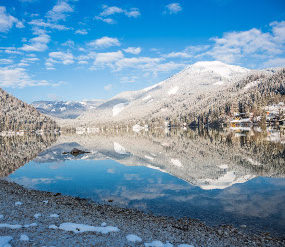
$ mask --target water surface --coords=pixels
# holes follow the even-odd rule
[[[271,142],[268,133],[246,133],[240,134],[224,132],[195,132],[182,132],[159,135],[139,134],[135,136],[127,134],[120,136],[61,136],[52,146],[41,152],[33,159],[9,175],[8,179],[30,188],[86,198],[102,203],[108,203],[125,207],[136,208],[159,215],[197,218],[213,225],[222,224],[231,224],[236,226],[245,225],[250,229],[261,231],[267,231],[284,236],[285,228],[285,189],[284,144],[279,141]],[[69,151],[75,147],[92,152],[77,156],[63,155],[63,151]],[[281,132],[279,140],[283,138]]]

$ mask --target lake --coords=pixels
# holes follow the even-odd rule
[[[12,137],[1,138],[1,157],[0,176],[29,188],[65,194],[89,199],[97,202],[124,207],[134,208],[155,214],[177,217],[188,217],[200,219],[210,225],[228,224],[245,227],[250,230],[270,232],[276,235],[285,236],[285,147],[284,130],[268,128],[247,131],[225,130],[157,130],[153,132],[127,133],[68,134],[57,137]],[[75,148],[91,152],[76,156],[62,153],[67,152]]]

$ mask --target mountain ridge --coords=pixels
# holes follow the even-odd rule
[[[167,118],[182,123],[207,124],[211,121],[216,123],[221,124],[226,120],[233,116],[238,104],[243,104],[247,106],[247,111],[256,111],[250,104],[257,106],[259,113],[261,108],[267,104],[274,103],[278,103],[277,100],[284,101],[284,96],[281,91],[285,86],[284,79],[282,73],[282,68],[258,70],[252,70],[234,65],[230,65],[217,61],[201,61],[185,67],[186,68],[163,81],[139,90],[122,92],[109,99],[102,101],[94,100],[95,104],[91,107],[85,107],[79,102],[74,102],[74,105],[79,104],[79,109],[74,109],[73,104],[70,105],[70,109],[63,111],[57,110],[54,114],[50,111],[37,107],[43,113],[55,117],[54,119],[63,127],[87,126],[120,123],[128,124],[128,122],[136,123],[143,122],[149,124],[149,122],[157,122],[160,126]],[[66,108],[66,102],[52,103],[52,108],[55,104],[59,104],[58,109]],[[279,90],[281,93],[272,94],[272,90]],[[227,109],[225,113],[222,109]],[[275,86],[278,84],[280,89]]]
[[[227,87],[243,77],[251,71],[249,70],[238,66],[228,65],[218,61],[210,62],[199,62],[192,65],[188,66],[183,70],[169,78],[163,81],[146,88],[140,90],[123,92],[107,100],[92,111],[87,112],[78,117],[78,120],[87,122],[96,120],[98,122],[121,121],[133,118],[139,118],[146,116],[148,111],[161,108],[162,105],[169,103],[170,98],[179,100],[183,97],[188,100],[198,93],[205,93],[208,91],[216,91],[219,89]],[[190,94],[185,95],[185,91]]]
[[[73,119],[77,117],[84,112],[96,107],[105,101],[97,99],[96,100],[92,100],[72,101],[53,101],[41,100],[32,102],[32,105],[40,112],[44,114],[49,115],[53,117],[67,119]]]

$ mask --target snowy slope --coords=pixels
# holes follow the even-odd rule
[[[191,101],[198,95],[205,93],[214,92],[227,87],[248,74],[250,70],[238,66],[228,65],[218,61],[206,61],[204,62],[198,62],[186,68],[182,71],[164,81],[141,90],[125,92],[119,94],[100,105],[95,109],[81,115],[78,119],[86,122],[95,120],[103,122],[123,120],[137,118],[142,118],[148,115],[155,113],[159,114],[163,116],[169,114],[167,107],[168,104],[172,104],[175,102]]]
[[[72,119],[77,117],[81,114],[87,111],[94,109],[99,105],[103,103],[103,100],[92,100],[88,101],[75,102],[71,101],[36,101],[31,104],[38,110],[38,111],[47,115],[48,115],[60,118],[68,119],[68,118]]]

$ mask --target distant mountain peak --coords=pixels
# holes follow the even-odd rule
[[[103,100],[96,99],[94,100],[83,100],[79,102],[75,101],[38,101],[32,102],[32,105],[40,112],[44,114],[59,118],[68,118],[72,119],[77,117],[81,114],[87,111],[94,109],[99,105],[103,103]]]
[[[236,65],[231,65],[218,61],[199,61],[201,62],[197,62],[191,65],[186,69],[189,71],[199,73],[208,72],[217,74],[223,77],[229,78],[231,76],[235,74],[239,74],[246,73],[250,72],[250,70]]]

